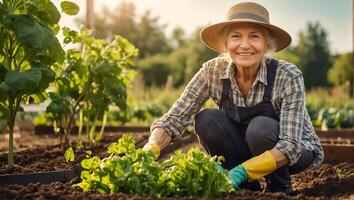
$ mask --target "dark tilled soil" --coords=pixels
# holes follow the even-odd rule
[[[231,193],[229,193],[214,199],[299,199],[354,199],[354,163],[327,164],[325,163],[316,168],[310,168],[296,175],[292,176],[294,195],[288,196],[278,193],[267,193],[263,191],[255,192],[247,190],[241,190]],[[18,185],[0,185],[0,199],[99,199],[127,199],[131,200],[144,199],[144,200],[157,198],[137,196],[130,194],[119,193],[110,195],[88,192],[84,192],[80,189],[71,187],[72,182],[63,183],[57,182],[49,184],[32,183],[26,186]],[[49,171],[61,169],[67,169],[76,164],[85,157],[85,150],[75,151],[76,161],[68,164],[64,159],[62,151],[57,144],[52,146],[40,147],[19,152],[15,156],[15,160],[16,166],[14,171],[8,171],[6,168],[6,162],[7,158],[5,154],[0,156],[0,174],[33,172],[44,171]],[[200,147],[196,138],[193,134],[185,134],[181,142],[175,143],[165,148],[161,153],[159,160],[167,159],[175,150],[180,149],[184,151],[192,147]],[[106,150],[110,143],[115,142],[122,134],[116,133],[107,135],[100,144],[88,147],[92,150],[93,154],[103,157],[107,156]],[[136,141],[137,147],[142,147],[148,138],[148,133],[133,134]],[[202,199],[200,198],[186,197],[181,199]],[[176,199],[174,198],[161,198],[164,199]]]

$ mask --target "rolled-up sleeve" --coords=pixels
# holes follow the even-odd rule
[[[193,119],[195,114],[199,111],[203,103],[208,99],[209,95],[209,89],[207,77],[207,66],[204,66],[199,70],[188,84],[181,96],[179,98],[174,104],[169,111],[160,118],[156,119],[152,124],[150,129],[152,130],[159,127],[164,129],[172,137],[172,141],[179,140],[182,134],[187,126],[193,123]]]
[[[295,164],[299,158],[301,154],[301,142],[302,134],[304,119],[304,98],[305,94],[304,87],[304,82],[301,74],[294,77],[285,83],[283,88],[283,92],[281,96],[280,124],[279,136],[279,140],[275,147],[280,151],[287,156],[290,161],[290,165]]]

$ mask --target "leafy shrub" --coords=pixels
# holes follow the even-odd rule
[[[109,109],[111,105],[116,105],[123,113],[127,108],[127,94],[126,89],[135,73],[133,69],[134,61],[139,51],[127,40],[120,36],[115,36],[112,41],[93,38],[91,30],[81,29],[79,33],[68,28],[63,28],[64,44],[72,44],[81,45],[82,49],[73,48],[67,50],[66,56],[63,64],[57,72],[54,87],[54,92],[49,94],[51,101],[47,108],[46,112],[51,113],[58,131],[64,135],[64,142],[63,147],[65,150],[69,143],[68,138],[75,124],[75,120],[79,120],[79,143],[81,143],[81,133],[85,125],[86,130],[89,142],[94,142],[99,141],[102,136],[107,119]],[[102,127],[98,135],[96,135],[96,127],[99,123]]]
[[[216,157],[210,157],[196,148],[190,150],[185,154],[180,151],[178,151],[169,159],[160,164],[155,161],[156,155],[151,151],[145,151],[141,149],[136,149],[134,139],[128,135],[125,135],[116,143],[111,144],[108,149],[109,157],[102,159],[96,156],[82,160],[81,165],[85,169],[81,174],[82,182],[74,185],[81,188],[85,191],[97,191],[103,193],[121,192],[158,197],[167,196],[173,196],[177,197],[184,196],[190,196],[211,197],[219,195],[222,193],[232,191],[232,184],[226,172],[221,172],[214,167]]]
[[[63,62],[65,55],[64,51],[56,36],[58,32],[61,15],[54,3],[48,0],[8,0],[4,1],[0,1],[0,97],[0,120],[5,120],[8,125],[9,137],[8,169],[14,168],[13,153],[13,134],[17,112],[23,111],[22,105],[28,103],[30,97],[34,98],[36,103],[42,103],[47,97],[46,90],[51,82],[55,80],[55,70],[59,64]],[[79,12],[79,7],[74,3],[64,1],[60,3],[62,11],[67,14],[73,15]]]

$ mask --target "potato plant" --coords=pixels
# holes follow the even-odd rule
[[[185,196],[214,197],[226,192],[232,191],[232,185],[226,171],[221,172],[214,166],[216,162],[219,162],[221,158],[211,157],[196,148],[194,148],[185,153],[178,151],[169,159],[159,164],[156,160],[156,155],[151,151],[144,151],[136,147],[132,137],[128,135],[124,135],[117,143],[112,143],[108,149],[109,157],[102,159],[96,156],[82,160],[81,164],[84,169],[81,174],[82,181],[74,186],[82,188],[85,191],[97,191],[103,193],[109,193],[120,192],[143,195],[147,195],[155,197],[171,196],[178,197]]]
[[[54,81],[55,75],[53,69],[55,63],[64,62],[65,53],[57,39],[56,34],[59,27],[58,23],[61,16],[55,5],[50,0],[7,0],[5,1],[0,1],[0,113],[0,117],[7,122],[9,132],[8,159],[8,166],[10,169],[14,167],[13,154],[13,134],[16,116],[17,112],[23,110],[21,104],[26,103],[30,97],[34,98],[37,102],[41,102],[45,100],[47,96],[45,90],[49,85],[50,82]],[[71,2],[63,1],[61,5],[63,12],[72,15],[78,12],[78,6]]]

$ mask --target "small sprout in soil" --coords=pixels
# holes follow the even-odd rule
[[[66,162],[71,162],[75,160],[75,155],[73,151],[72,147],[70,147],[65,151],[64,155]]]

